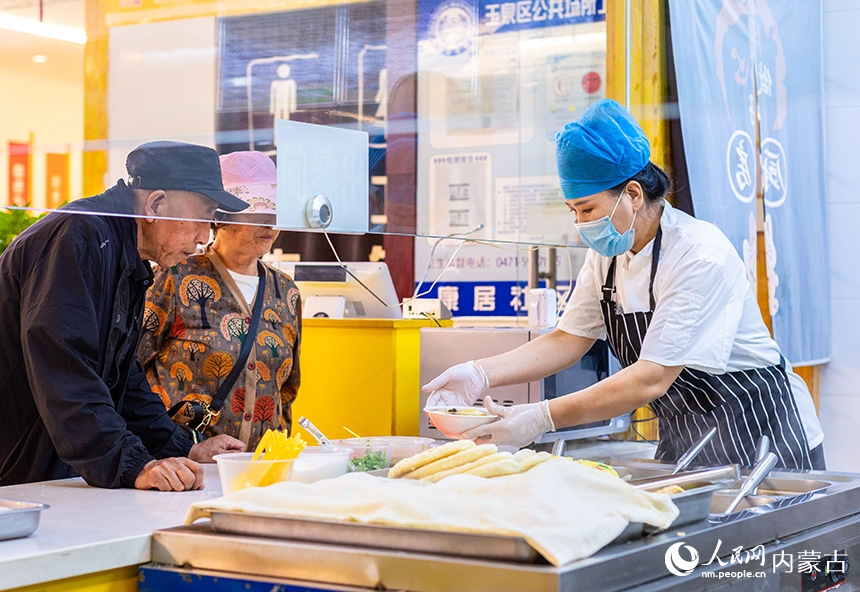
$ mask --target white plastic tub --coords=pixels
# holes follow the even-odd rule
[[[350,457],[353,453],[353,448],[342,446],[307,446],[295,461],[291,481],[310,483],[324,479],[337,477],[346,473],[348,468]]]
[[[217,455],[213,457],[218,466],[222,489],[224,495],[249,487],[267,486],[277,482],[290,480],[294,465],[294,459],[272,461],[262,460],[252,461],[253,453],[231,453]]]

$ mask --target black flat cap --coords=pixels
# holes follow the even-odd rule
[[[127,158],[126,165],[129,176],[129,186],[138,189],[146,189],[179,190],[200,193],[216,201],[222,210],[230,212],[238,212],[247,208],[249,204],[234,196],[223,189],[219,157],[216,151],[205,146],[169,141],[159,141],[142,144],[130,152]]]

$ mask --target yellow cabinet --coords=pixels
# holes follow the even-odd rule
[[[301,354],[301,369],[302,381],[297,400],[293,405],[293,425],[309,441],[314,442],[296,423],[304,415],[331,439],[351,437],[344,426],[362,436],[397,435],[418,436],[419,390],[419,358],[420,328],[438,326],[431,320],[405,319],[401,320],[329,319],[303,318]],[[443,326],[452,326],[451,320],[439,322]]]

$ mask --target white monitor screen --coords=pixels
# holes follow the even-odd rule
[[[330,312],[338,308],[327,309],[323,315],[323,307],[308,308],[308,298],[314,298],[314,303],[319,303],[327,298],[334,302],[338,297],[343,298],[342,318],[401,319],[402,315],[397,296],[387,265],[383,263],[361,262],[350,262],[344,263],[355,276],[389,306],[386,306],[363,287],[337,263],[325,262],[279,262],[271,264],[292,277],[301,293],[303,308],[303,319],[318,316],[339,317],[339,314]]]

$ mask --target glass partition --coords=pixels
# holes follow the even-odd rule
[[[221,154],[253,150],[269,155],[281,171],[312,177],[320,172],[278,161],[278,152],[296,154],[295,139],[274,134],[276,119],[366,132],[368,145],[365,201],[358,209],[368,232],[366,240],[386,250],[385,260],[400,256],[411,259],[397,290],[402,298],[424,277],[431,284],[444,269],[446,274],[430,295],[446,295],[455,313],[502,315],[522,313],[529,252],[534,246],[554,246],[559,279],[564,284],[578,268],[585,250],[567,248],[577,243],[571,217],[563,203],[555,170],[555,133],[606,93],[607,7],[604,0],[373,0],[362,2],[173,2],[116,0],[103,5],[74,3],[90,12],[85,77],[75,91],[85,95],[83,113],[75,109],[86,135],[45,143],[39,130],[30,139],[7,137],[3,213],[29,206],[33,212],[49,211],[127,180],[126,157],[136,147],[148,141],[171,140],[211,146]],[[149,218],[212,220],[209,213],[147,212]],[[301,250],[304,259],[324,258],[291,233],[286,252]],[[305,211],[307,199],[279,202],[277,207]],[[115,215],[143,215],[125,207],[104,210]],[[403,254],[394,238],[416,237]],[[305,216],[291,216],[290,229],[301,229]],[[493,286],[498,307],[491,309],[485,295]],[[453,298],[451,287],[459,282],[470,290]],[[541,270],[549,267],[547,250],[540,250]],[[333,237],[336,248],[350,239]]]

